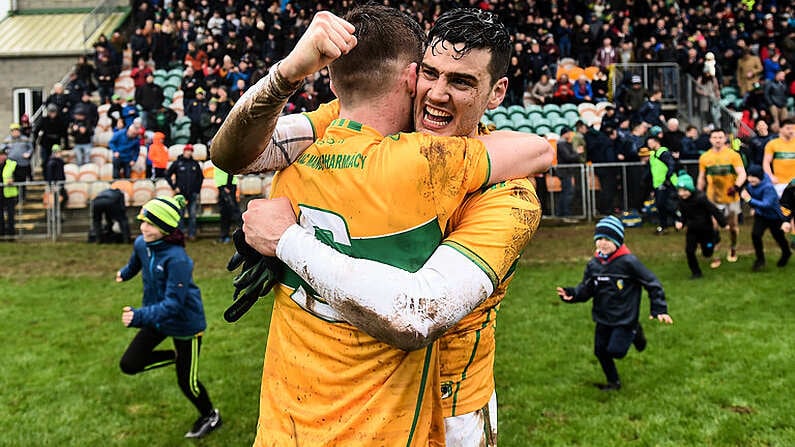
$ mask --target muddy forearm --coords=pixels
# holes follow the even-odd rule
[[[227,172],[239,173],[252,163],[265,149],[272,136],[278,117],[291,95],[301,86],[303,81],[290,82],[279,73],[278,64],[270,70],[268,75],[248,90],[235,105],[217,133],[212,145],[212,160],[215,165]]]

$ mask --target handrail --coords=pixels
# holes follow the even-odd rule
[[[114,11],[118,7],[122,6],[125,2],[122,0],[102,0],[87,16],[83,21],[82,27],[83,29],[83,43],[85,44],[93,34],[107,19]]]

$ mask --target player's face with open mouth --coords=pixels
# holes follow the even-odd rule
[[[453,50],[453,45],[448,42],[441,42],[427,49],[419,71],[414,116],[416,130],[438,135],[451,136],[462,136],[475,135],[478,123],[486,109],[497,107],[504,97],[507,80],[498,82],[492,88],[488,68],[492,53],[483,49],[474,49],[462,57]]]

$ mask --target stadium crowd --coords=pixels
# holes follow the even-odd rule
[[[386,0],[417,19],[427,30],[442,12],[454,6],[472,6],[496,12],[512,33],[513,53],[508,73],[509,87],[503,106],[611,102],[598,122],[580,121],[571,127],[577,163],[640,162],[638,154],[652,135],[677,158],[694,160],[709,147],[709,130],[719,126],[721,95],[725,88],[738,93],[736,100],[724,102],[742,121],[734,149],[742,150],[748,161],[761,165],[764,144],[777,137],[781,121],[787,117],[795,94],[795,73],[790,69],[795,58],[795,9],[791,4],[688,1],[675,2],[630,0],[618,1],[513,2],[502,0],[462,3],[449,1],[399,3]],[[91,147],[97,145],[98,105],[104,105],[115,132],[107,144],[114,155],[114,178],[130,177],[129,167],[138,159],[138,143],[148,147],[158,131],[167,147],[175,142],[174,131],[178,118],[190,123],[186,143],[209,144],[235,101],[293,47],[316,11],[344,12],[351,3],[328,0],[309,2],[134,0],[128,26],[96,41],[93,55],[79,57],[65,85],[55,84],[45,102],[43,117],[33,124],[27,115],[12,125],[6,141],[10,159],[17,162],[16,181],[33,180],[30,152],[38,145],[43,178],[53,145],[72,150],[71,160],[78,165],[88,163]],[[643,85],[639,76],[614,68],[626,63],[658,63],[674,63],[694,80],[699,117],[683,117],[689,121],[681,126],[673,110],[662,110],[660,84]],[[631,197],[628,204],[617,200],[622,183],[632,191],[642,175],[624,179],[610,171],[599,176],[601,187],[598,211],[606,215],[623,208],[642,208],[644,196]],[[292,96],[284,112],[310,111],[333,98],[327,70],[320,71]],[[182,73],[176,93],[157,82],[157,73],[177,69]],[[134,91],[128,95],[117,95],[116,84],[122,71],[134,81]],[[590,67],[571,80],[563,66]],[[147,173],[155,174],[151,156],[147,158]]]

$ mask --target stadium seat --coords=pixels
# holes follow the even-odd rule
[[[155,186],[154,182],[148,179],[140,179],[142,180],[137,180],[133,183],[132,206],[141,206],[150,200],[155,197]]]
[[[612,102],[606,101],[601,101],[595,105],[596,111],[598,116],[602,116],[607,106],[612,106],[613,104]]]
[[[206,180],[208,178],[213,180],[214,176],[214,172],[215,168],[211,160],[207,160],[203,162],[199,160],[199,163],[202,167],[203,176]]]
[[[155,181],[155,196],[162,196],[173,197],[175,193],[171,187],[166,180],[161,178]]]
[[[519,132],[530,133],[534,133],[532,127],[527,125],[523,125],[513,129]]]
[[[208,160],[208,150],[206,145],[202,143],[198,143],[193,145],[194,151],[193,158],[201,162],[202,161]]]
[[[263,184],[262,178],[257,175],[247,175],[243,176],[239,183],[239,190],[241,194],[248,196],[257,196],[262,194]]]
[[[547,126],[538,126],[533,129],[533,133],[534,133],[540,136],[546,137],[552,130]]]
[[[171,104],[167,107],[172,110],[177,114],[177,118],[180,118],[184,116],[184,107],[183,98],[181,97],[179,98],[174,98]]]
[[[525,117],[526,116],[526,112],[523,106],[521,105],[514,105],[516,104],[509,106],[507,110],[508,116],[514,119],[514,117],[519,116]]]
[[[176,77],[181,79],[183,75],[184,70],[180,67],[170,69],[167,73],[167,78],[172,78]]]
[[[509,116],[508,115],[506,107],[502,106],[497,106],[491,113],[491,119],[493,120],[497,118],[495,117],[501,115],[505,117]]]
[[[545,118],[544,117],[543,112],[542,110],[533,110],[535,111],[531,111],[527,114],[527,118],[532,121],[534,121]]]
[[[88,186],[88,199],[92,200],[101,192],[105,190],[110,188],[111,183],[107,181],[97,181],[91,182]]]
[[[79,171],[79,166],[74,163],[66,163],[64,166],[64,172],[66,181],[70,182],[72,181],[76,181],[78,177]]]
[[[67,202],[66,207],[72,209],[84,208],[87,206],[89,197],[88,190],[88,184],[84,182],[68,182],[64,184],[67,194]]]
[[[205,178],[202,183],[200,194],[200,201],[202,205],[212,205],[218,203],[218,189],[215,184],[214,180],[211,178]]]
[[[563,117],[566,121],[568,125],[572,126],[580,119],[580,115],[576,108],[573,110],[569,110],[565,112],[564,113]]]
[[[560,105],[560,112],[564,114],[570,111],[573,111],[578,112],[578,109],[576,104],[570,103],[567,103]]]
[[[118,189],[124,193],[125,199],[125,205],[130,206],[131,199],[133,195],[133,182],[129,180],[123,179],[112,181],[111,188]]]
[[[499,130],[512,128],[513,122],[508,118],[504,115],[496,115],[493,121],[498,131]]]
[[[543,109],[544,108],[540,105],[534,104],[530,104],[525,107],[526,114],[529,115],[530,113],[535,112],[542,113]]]
[[[595,113],[596,112],[596,108],[595,104],[587,102],[584,102],[577,105],[577,108],[580,114],[581,115],[582,115],[584,111],[589,110],[594,112]]]
[[[172,144],[168,149],[168,157],[169,161],[173,161],[177,159],[179,155],[182,155],[185,144],[184,143],[182,144]]]
[[[105,181],[109,181],[113,179],[113,167],[112,163],[106,163],[101,165],[99,169],[99,179]]]
[[[163,94],[165,99],[169,99],[170,98],[174,95],[177,90],[177,88],[173,86],[170,85],[166,85],[163,89]]]
[[[112,152],[108,148],[100,146],[96,146],[91,149],[90,156],[90,161],[98,166],[101,166],[112,161]]]
[[[97,111],[99,118],[106,117],[109,109],[110,108],[110,104],[105,103],[107,104],[102,104],[97,107]]]
[[[109,142],[113,135],[113,130],[100,130],[98,129],[95,133],[93,137],[93,141],[92,142],[94,146],[99,146],[108,147]]]
[[[91,182],[99,180],[99,166],[94,163],[87,163],[79,167],[79,171],[77,176],[77,180],[81,182]]]

